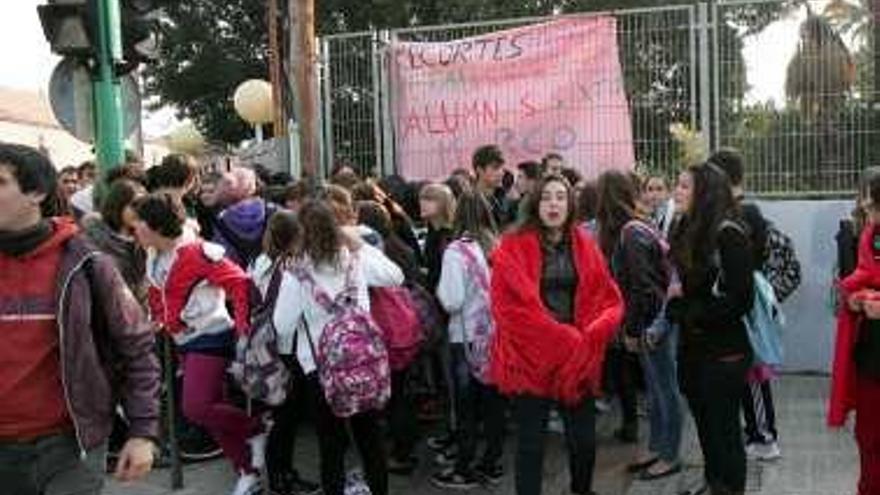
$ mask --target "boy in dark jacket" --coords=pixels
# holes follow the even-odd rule
[[[103,485],[104,457],[115,405],[121,403],[130,422],[129,437],[120,454],[115,477],[127,482],[144,476],[152,467],[154,440],[158,435],[159,364],[152,353],[154,338],[139,305],[110,260],[90,246],[70,220],[43,218],[40,205],[56,189],[56,170],[45,156],[26,146],[0,143],[0,331],[5,337],[0,349],[0,484],[5,492],[19,495],[58,494],[99,494]]]

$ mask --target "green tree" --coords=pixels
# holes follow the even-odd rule
[[[144,72],[147,95],[157,98],[157,106],[171,105],[179,110],[179,117],[190,117],[209,140],[236,143],[251,134],[249,128],[235,113],[232,103],[232,94],[238,83],[251,78],[265,78],[268,71],[268,38],[265,17],[265,2],[249,0],[188,0],[166,3],[167,22],[163,22],[161,55],[158,63],[149,65]]]

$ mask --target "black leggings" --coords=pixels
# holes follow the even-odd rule
[[[738,361],[729,362],[710,360],[681,361],[679,368],[680,384],[694,418],[705,463],[704,472],[707,483],[715,491],[740,493],[745,490],[746,480],[746,459],[740,419],[740,410],[748,364],[746,358]]]
[[[316,373],[306,376],[306,399],[311,409],[316,412],[317,430],[319,442],[321,483],[324,495],[344,495],[346,471],[345,466],[345,453],[351,435],[359,451],[364,474],[372,495],[388,495],[387,462],[383,435],[379,420],[381,413],[373,411],[358,414],[346,419],[335,416],[325,398]]]
[[[308,415],[309,410],[306,403],[302,399],[305,393],[306,379],[299,364],[290,356],[281,356],[291,373],[291,381],[286,401],[272,410],[273,425],[268,438],[266,457],[267,466],[270,476],[292,469],[295,444],[298,427]]]
[[[518,429],[518,436],[516,458],[516,495],[540,495],[543,482],[543,463],[545,448],[546,425],[551,407],[557,405],[564,424],[566,445],[569,458],[569,470],[571,479],[570,490],[574,495],[586,495],[591,493],[596,454],[596,437],[595,404],[593,399],[585,399],[577,407],[565,407],[547,399],[525,395],[514,397],[514,414]]]

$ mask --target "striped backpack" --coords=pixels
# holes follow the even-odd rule
[[[266,295],[261,304],[255,305],[252,314],[252,333],[237,343],[235,357],[230,365],[229,372],[249,398],[272,406],[282,404],[287,397],[290,374],[278,351],[277,334],[273,320],[274,312],[284,271],[279,267],[273,267],[271,277]]]

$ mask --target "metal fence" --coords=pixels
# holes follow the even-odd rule
[[[755,192],[772,195],[838,195],[852,193],[861,171],[868,166],[879,164],[880,143],[877,80],[873,71],[873,27],[868,9],[853,8],[843,12],[823,11],[824,2],[792,5],[774,1],[736,0],[712,6],[716,27],[713,31],[713,132],[715,144],[739,149],[745,157],[748,181]],[[766,53],[768,61],[747,74],[741,72],[748,51]],[[768,27],[779,33],[770,36],[752,33],[736,21],[750,18],[757,29],[780,17],[784,20]],[[769,85],[772,91],[752,97],[748,94],[757,85]]]
[[[817,48],[809,43],[809,36],[801,35],[792,59],[800,57],[799,67],[789,58],[773,69],[787,74],[786,93],[769,102],[752,97],[755,77],[747,72],[753,61],[743,55],[766,28],[779,21],[800,23],[793,36],[809,30],[790,4],[771,0],[737,1],[616,11],[618,48],[632,124],[633,144],[639,168],[674,176],[682,164],[682,146],[673,140],[668,129],[671,123],[685,123],[701,130],[713,149],[722,146],[739,148],[746,159],[749,188],[760,195],[827,195],[851,192],[861,169],[879,162],[878,122],[880,111],[873,105],[876,96],[870,18],[861,19],[850,11],[851,23],[845,25],[838,19],[829,23],[831,31],[818,31],[821,42]],[[392,40],[424,42],[448,41],[560,18],[555,16],[358,33],[325,37],[322,41],[322,113],[325,167],[346,160],[366,172],[390,174],[395,168],[394,121],[391,110],[395,97],[389,81],[389,47]],[[846,55],[835,67],[828,54],[831,46],[844,47]],[[844,85],[834,78],[841,66],[848,70]],[[758,48],[770,54],[778,48],[772,42]],[[765,73],[756,79],[759,86],[769,76]],[[600,14],[574,14],[582,18]]]

